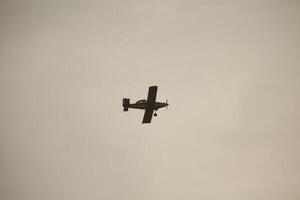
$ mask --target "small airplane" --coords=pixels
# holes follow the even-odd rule
[[[145,99],[140,100],[135,103],[131,104],[130,103],[130,99],[126,98],[123,98],[123,111],[128,111],[129,108],[140,109],[144,109],[145,111],[142,123],[151,123],[153,113],[154,111],[154,115],[156,118],[157,114],[156,111],[161,108],[166,107],[169,105],[167,100],[166,99],[166,103],[158,102],[156,102],[157,88],[159,87],[155,86],[150,86],[148,91],[148,95],[147,100]]]

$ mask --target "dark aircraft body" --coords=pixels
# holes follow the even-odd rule
[[[157,116],[156,111],[161,108],[165,107],[169,105],[168,103],[156,102],[157,88],[159,87],[155,86],[150,86],[152,87],[149,87],[147,100],[145,99],[137,101],[136,103],[130,104],[130,99],[126,98],[123,98],[123,105],[124,111],[128,111],[129,108],[137,109],[141,109],[145,110],[145,111],[142,123],[151,123],[153,113],[154,111],[154,116]]]

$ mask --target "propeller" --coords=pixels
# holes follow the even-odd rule
[[[168,101],[168,99],[166,99],[166,105],[167,103],[166,110],[168,110],[168,104],[169,106]]]

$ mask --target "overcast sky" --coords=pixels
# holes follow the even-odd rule
[[[300,5],[300,1],[258,0],[150,0],[124,0],[72,1],[30,0],[26,1],[2,0],[0,6],[0,199],[11,200],[181,200],[300,200],[300,122]],[[122,111],[122,97],[128,97],[133,102],[146,97],[150,85],[158,85],[157,101],[165,102],[167,97],[170,104],[168,111],[161,109],[150,124],[142,124],[143,111],[137,110]]]

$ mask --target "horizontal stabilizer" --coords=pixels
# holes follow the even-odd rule
[[[126,98],[123,98],[123,109],[124,107],[123,111],[128,111],[128,107],[130,104],[130,99]]]

